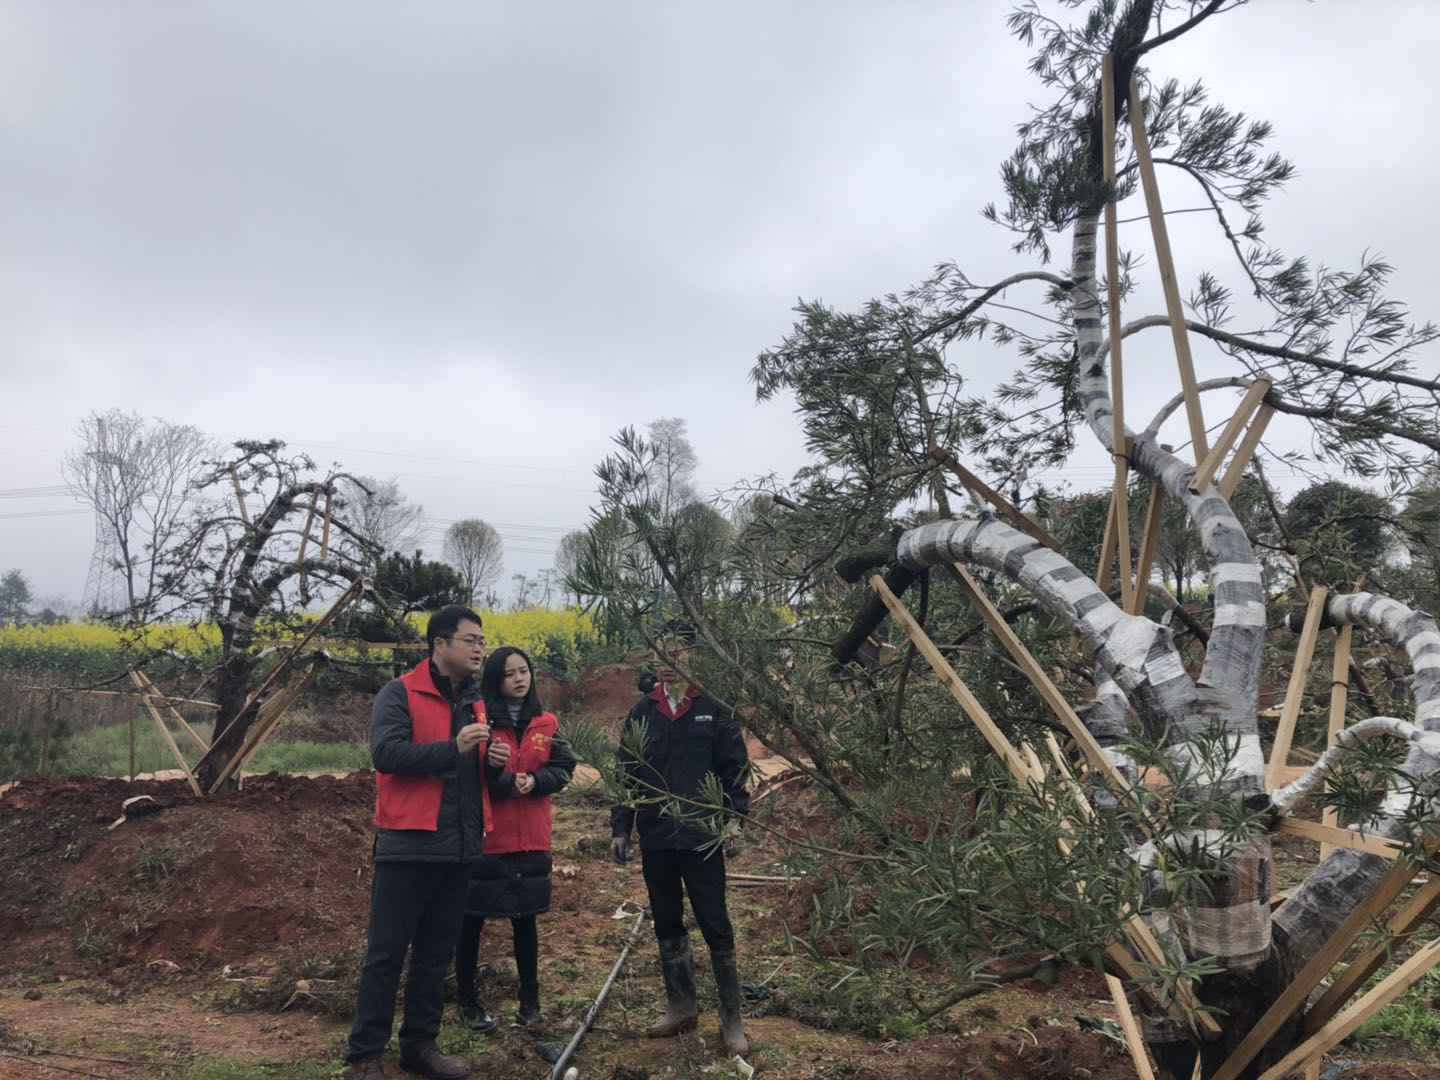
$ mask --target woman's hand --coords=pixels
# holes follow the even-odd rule
[[[491,766],[501,767],[510,759],[511,748],[507,742],[491,742],[487,755],[487,760]]]
[[[515,789],[517,793],[523,795],[531,793],[535,787],[535,779],[533,774],[525,773],[521,773],[516,776],[515,783]]]

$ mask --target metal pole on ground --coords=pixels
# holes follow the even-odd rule
[[[648,909],[644,909],[637,917],[619,957],[604,983],[597,997],[586,1012],[579,1026],[555,1063],[550,1074],[551,1080],[562,1080],[568,1063],[593,1023],[631,950],[641,927],[648,913]]]

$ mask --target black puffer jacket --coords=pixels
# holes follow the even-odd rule
[[[457,692],[432,664],[429,671],[436,687],[451,703],[451,738],[448,742],[414,743],[406,686],[400,679],[392,680],[377,696],[372,711],[370,744],[374,769],[389,773],[435,775],[445,780],[436,830],[378,829],[375,850],[376,862],[433,862],[474,863],[482,857],[485,826],[478,749],[460,753],[454,740],[461,727],[474,721],[473,705],[481,697],[478,679],[466,679]]]
[[[666,792],[683,799],[703,800],[705,781],[711,773],[718,779],[727,811],[741,817],[748,812],[749,795],[743,785],[749,759],[740,727],[734,716],[703,692],[695,692],[678,703],[673,717],[662,687],[658,687],[634,706],[624,724],[618,756],[624,770],[629,792],[639,806],[621,805],[611,809],[612,836],[627,836],[637,827],[642,849],[694,851],[714,841],[714,833],[663,812]],[[644,730],[643,755],[636,757],[627,747]],[[682,818],[704,816],[707,812],[699,808],[682,806]]]

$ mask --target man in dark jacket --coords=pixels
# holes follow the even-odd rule
[[[470,864],[480,860],[489,814],[478,758],[490,735],[477,678],[486,653],[480,615],[453,604],[432,615],[427,627],[430,657],[380,691],[372,708],[371,749],[376,778],[375,861],[368,943],[347,1054],[346,1080],[382,1080],[382,1056],[390,1038],[396,996],[407,951],[410,958],[400,1039],[400,1062],[404,1070],[436,1080],[457,1080],[469,1074],[465,1063],[440,1053],[436,1041],[441,1022],[443,984],[463,913]],[[507,761],[508,747],[490,746],[486,758]]]
[[[698,1013],[693,960],[682,909],[686,894],[709,950],[719,998],[722,1040],[727,1055],[748,1055],[749,1046],[740,1017],[740,994],[733,929],[727,912],[724,852],[713,829],[702,828],[697,819],[715,814],[703,806],[708,778],[718,779],[726,814],[745,815],[750,799],[743,785],[749,759],[737,719],[699,688],[686,682],[695,639],[692,628],[675,625],[657,652],[659,684],[632,709],[623,726],[619,754],[631,800],[612,809],[612,851],[617,864],[627,862],[632,828],[638,827],[643,867],[659,948],[667,1001],[666,1015],[646,1033],[651,1037],[669,1037],[694,1028]]]

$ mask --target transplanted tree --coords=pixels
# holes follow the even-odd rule
[[[1218,1039],[1196,1035],[1196,1011],[1137,999],[1154,1054],[1176,1077],[1214,1076],[1286,986],[1393,865],[1377,855],[1337,849],[1271,914],[1272,828],[1312,791],[1380,834],[1413,842],[1440,773],[1440,631],[1428,616],[1372,593],[1330,595],[1325,625],[1357,625],[1374,643],[1408,649],[1415,664],[1412,719],[1375,718],[1353,725],[1353,742],[1284,790],[1268,791],[1256,704],[1273,603],[1245,522],[1214,484],[1191,491],[1195,465],[1160,444],[1177,402],[1115,444],[1096,235],[1107,199],[1137,192],[1137,163],[1125,137],[1127,85],[1135,78],[1157,164],[1192,182],[1235,261],[1192,278],[1189,334],[1215,344],[1199,387],[1213,421],[1257,375],[1272,381],[1264,402],[1281,415],[1308,419],[1318,463],[1404,487],[1440,447],[1439,380],[1416,372],[1420,351],[1438,336],[1384,293],[1389,266],[1370,256],[1350,270],[1288,257],[1264,242],[1260,210],[1294,172],[1268,145],[1272,130],[1151,69],[1163,45],[1189,33],[1219,34],[1238,2],[1060,1],[1050,10],[1027,1],[1011,17],[1013,31],[1036,50],[1031,67],[1053,98],[1022,121],[1019,147],[1001,169],[1006,201],[986,214],[1014,236],[1014,251],[1044,261],[1068,238],[1066,268],[1029,267],[984,284],[949,262],[920,284],[846,313],[807,301],[790,336],[760,356],[751,374],[759,399],[793,398],[814,461],[773,493],[782,499],[763,513],[767,545],[736,545],[733,558],[768,561],[734,568],[723,603],[679,587],[680,548],[668,538],[650,486],[646,442],[627,432],[600,468],[602,516],[625,520],[705,642],[702,681],[827,794],[852,857],[826,910],[852,910],[850,930],[870,966],[886,955],[899,964],[922,947],[972,991],[994,958],[1046,952],[1096,964],[1138,911],[1163,943],[1164,958],[1132,961],[1167,1005],[1183,979],[1222,1029]],[[1002,491],[1069,459],[1080,439],[1092,439],[1183,508],[1210,575],[1206,640],[1178,646],[1168,624],[1122,610],[1083,567],[994,516],[952,511],[947,455],[968,457]],[[916,611],[982,697],[998,682],[993,655],[974,651],[975,622],[951,582],[955,563],[977,575],[1003,608],[1028,602],[1014,624],[1075,703],[1109,761],[1133,782],[1145,768],[1165,786],[1121,791],[1089,787],[1101,815],[1085,824],[1062,786],[1018,791],[960,722],[944,685],[910,677],[910,651],[882,648],[897,632],[863,582],[872,568],[898,593],[927,582]],[[666,615],[635,582],[596,566],[579,590],[640,626]],[[1387,735],[1398,770],[1371,772],[1381,789],[1325,780],[1358,744]],[[1105,183],[1100,73],[1105,54],[1115,57],[1119,181]],[[1037,742],[1054,724],[1035,700],[991,698],[1002,727]],[[967,372],[993,370],[992,344],[1015,351],[1014,374],[987,398],[963,393]],[[1270,1033],[1239,1075],[1254,1076],[1297,1041],[1295,1018]],[[787,579],[795,618],[782,618],[750,582]],[[1233,308],[1229,278],[1256,298],[1244,310],[1251,334],[1225,330]],[[841,595],[820,580],[837,563],[859,587]],[[1127,339],[1169,321],[1148,312],[1123,324]],[[1038,291],[1043,317],[1015,311],[1026,288]],[[849,663],[868,640],[872,646],[863,671]],[[916,511],[933,499],[939,521]]]
[[[464,584],[468,600],[472,602],[498,580],[503,566],[503,543],[497,531],[482,519],[472,518],[455,522],[446,530],[443,549],[445,558],[459,573]]]
[[[340,485],[357,479],[339,471],[320,473],[307,455],[287,455],[283,441],[237,441],[230,456],[209,462],[193,484],[189,515],[166,548],[156,553],[158,571],[156,592],[144,611],[149,622],[184,620],[216,624],[221,638],[218,661],[210,679],[218,706],[213,744],[196,769],[201,788],[208,789],[240,750],[263,702],[255,697],[276,656],[275,639],[292,639],[305,632],[307,609],[334,599],[338,590],[367,583],[366,571],[376,558],[368,540],[351,527]],[[271,685],[264,700],[280,687]]]

